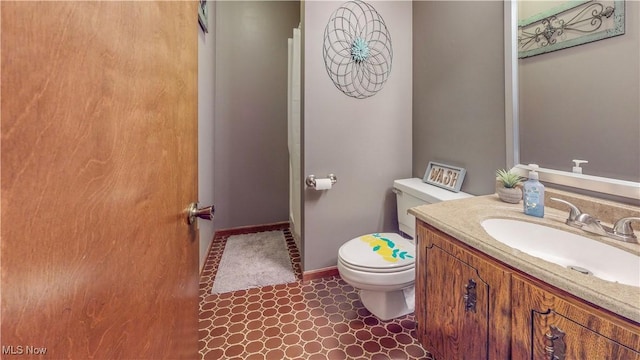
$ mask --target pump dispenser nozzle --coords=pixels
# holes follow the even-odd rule
[[[575,163],[575,165],[572,169],[573,173],[583,174],[582,173],[582,168],[579,166],[584,163],[588,163],[588,161],[586,160],[581,160],[573,159],[575,160],[571,160]]]
[[[537,171],[536,171],[539,167],[539,165],[535,164],[528,164],[528,165],[531,169],[529,172],[528,178],[531,179],[536,179],[536,181],[539,177]]]

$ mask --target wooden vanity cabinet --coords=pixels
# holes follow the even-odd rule
[[[483,359],[509,359],[510,345],[510,273],[506,268],[491,262],[482,254],[428,225],[420,221],[417,228],[418,238],[418,251],[416,291],[416,313],[418,337],[423,346],[439,360],[456,359],[478,360]]]
[[[610,359],[629,360],[640,360],[640,327],[621,320],[601,310],[584,303],[568,295],[563,296],[559,291],[535,280],[514,274],[512,281],[512,326],[513,330],[512,339],[513,359],[592,360]]]
[[[418,340],[437,360],[480,359],[547,360],[640,360],[640,325],[620,317],[501,263],[494,259],[425,223],[417,219],[416,305],[415,312]]]

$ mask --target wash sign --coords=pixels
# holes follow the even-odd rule
[[[424,182],[430,184],[455,192],[459,192],[462,185],[466,170],[462,168],[447,165],[434,162],[429,162],[427,170],[423,179]]]

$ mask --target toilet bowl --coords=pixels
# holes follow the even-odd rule
[[[346,242],[339,248],[337,269],[342,279],[359,291],[360,298],[365,308],[381,320],[390,320],[413,312],[415,300],[415,276],[416,246],[413,240],[415,233],[415,217],[407,213],[409,208],[421,205],[443,201],[469,197],[472,196],[462,192],[454,193],[425,183],[418,178],[394,180],[394,191],[397,197],[398,220],[400,232],[411,239],[406,238],[397,233],[373,233],[360,236]]]
[[[412,300],[413,294],[412,288],[415,282],[415,247],[413,243],[397,234],[393,233],[374,233],[361,236],[351,240],[340,247],[338,258],[338,271],[343,280],[358,290],[363,305],[373,314],[382,320],[388,320],[411,313],[414,309]]]

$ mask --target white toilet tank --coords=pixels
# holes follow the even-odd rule
[[[415,217],[407,213],[410,208],[422,205],[435,203],[443,201],[472,197],[472,195],[462,192],[455,193],[426,183],[420,178],[409,178],[409,179],[394,180],[393,190],[396,194],[397,202],[397,209],[399,226],[399,230],[412,238],[415,238]]]

